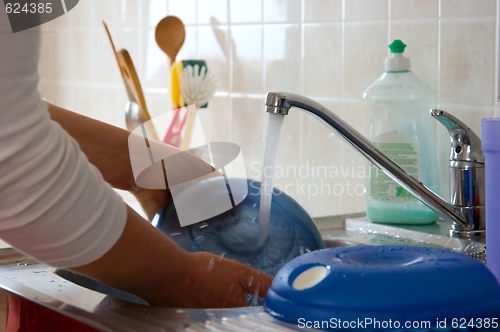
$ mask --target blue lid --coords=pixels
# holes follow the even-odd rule
[[[341,323],[368,319],[382,321],[418,321],[428,320],[435,324],[436,319],[448,319],[449,324],[453,318],[491,318],[500,316],[500,287],[495,278],[486,266],[473,258],[447,250],[432,248],[405,246],[401,247],[379,246],[358,246],[320,250],[295,258],[283,267],[276,275],[266,298],[265,310],[274,317],[295,324],[302,322],[329,321],[327,329],[344,328]],[[374,326],[364,326],[363,329],[373,330]]]
[[[482,132],[482,149],[486,152],[500,152],[500,118],[483,118],[481,122]]]
[[[191,252],[206,251],[239,261],[262,271],[273,276],[286,263],[295,257],[308,252],[324,248],[324,243],[316,226],[309,214],[292,198],[280,190],[274,189],[272,200],[268,239],[262,248],[257,246],[258,234],[258,221],[260,206],[260,182],[247,179],[248,193],[245,199],[234,208],[226,212],[202,222],[184,227],[180,227],[174,204],[167,205],[157,216],[153,222],[155,226],[184,249]],[[227,190],[213,194],[227,196]],[[199,185],[203,186],[206,182],[201,181]]]

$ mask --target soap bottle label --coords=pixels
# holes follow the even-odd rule
[[[416,142],[414,138],[408,135],[401,133],[392,132],[382,134],[376,137],[373,144],[407,172],[418,179],[419,177],[418,150]],[[370,194],[373,200],[387,202],[400,202],[417,200],[414,196],[394,181],[377,167],[372,165],[370,171]]]

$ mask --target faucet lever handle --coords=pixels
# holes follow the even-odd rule
[[[444,111],[437,109],[432,109],[430,113],[432,116],[446,127],[450,135],[451,141],[451,150],[450,161],[462,161],[479,163],[484,164],[484,154],[481,145],[481,140],[470,127],[454,116]]]

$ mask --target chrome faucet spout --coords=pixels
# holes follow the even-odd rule
[[[291,107],[297,107],[315,116],[332,128],[338,135],[391,178],[422,202],[435,211],[444,219],[452,223],[452,235],[463,237],[483,237],[485,233],[485,223],[483,210],[472,207],[455,206],[446,201],[403,169],[388,157],[369,140],[355,129],[332,112],[320,104],[306,97],[297,94],[285,92],[269,92],[266,99],[266,112],[287,115]]]

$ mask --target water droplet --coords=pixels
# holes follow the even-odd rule
[[[18,266],[25,266],[34,265],[38,264],[38,262],[34,260],[27,260],[29,261],[24,261],[18,262]]]
[[[208,265],[207,270],[210,271],[211,271],[214,265],[214,259],[211,259]]]
[[[251,286],[253,282],[254,277],[252,275],[248,280],[248,286]]]
[[[50,282],[54,282],[56,281],[52,279],[50,280],[48,281]]]
[[[200,224],[199,229],[202,229],[207,227],[210,225],[206,222],[204,222]]]
[[[203,241],[205,237],[203,236],[198,236],[194,241],[196,242],[194,243],[202,242]]]

